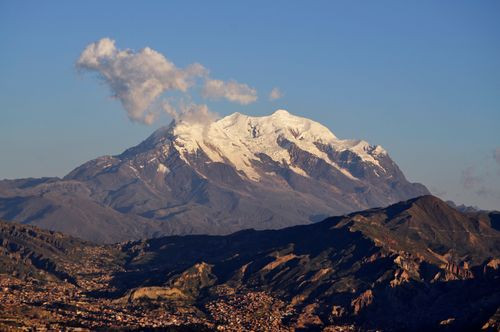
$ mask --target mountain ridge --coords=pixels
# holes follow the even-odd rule
[[[425,186],[408,182],[399,168],[382,148],[360,140],[340,140],[323,125],[308,119],[298,117],[282,110],[265,117],[256,117],[234,114],[208,124],[180,121],[159,129],[139,144],[116,156],[103,156],[87,162],[76,168],[61,179],[0,181],[0,218],[34,224],[100,242],[111,242],[173,234],[228,234],[244,228],[273,229],[317,221],[327,216],[343,214],[372,207],[386,206],[401,200],[429,193]]]

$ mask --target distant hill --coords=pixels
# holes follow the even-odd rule
[[[82,248],[93,245],[89,243],[57,232],[44,230],[36,227],[0,221],[0,273],[11,275],[18,278],[24,279],[29,277],[43,280],[47,279],[52,280],[56,279],[69,281],[74,283],[74,279],[70,272],[63,269],[66,263],[76,263],[83,258]]]

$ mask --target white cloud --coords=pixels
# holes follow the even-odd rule
[[[257,99],[257,91],[245,84],[236,82],[237,81],[231,80],[226,82],[221,80],[211,79],[207,79],[205,82],[202,93],[204,97],[216,100],[219,99],[224,98],[230,101],[246,105],[256,101]]]
[[[215,121],[219,116],[215,113],[209,110],[208,106],[204,104],[197,104],[190,101],[181,100],[177,101],[173,101],[165,100],[162,104],[163,111],[177,121],[184,121],[190,123],[194,123],[209,124]]]
[[[197,62],[184,68],[179,68],[162,54],[148,47],[135,51],[128,49],[120,50],[115,45],[115,41],[109,38],[103,38],[98,41],[90,44],[84,49],[76,63],[78,70],[94,72],[108,85],[114,97],[119,100],[126,111],[130,120],[150,124],[154,122],[160,114],[162,108],[168,114],[176,119],[180,117],[194,119],[194,114],[201,118],[206,120],[213,117],[206,105],[199,105],[183,100],[192,100],[188,90],[194,85],[203,81],[202,97],[213,99],[224,99],[245,105],[257,100],[257,91],[245,84],[234,81],[226,81],[211,79],[206,68]],[[181,93],[177,104],[174,108],[171,102],[166,101],[162,104],[158,99],[164,93],[170,91],[176,91]]]
[[[275,87],[271,90],[271,91],[269,95],[269,100],[274,101],[272,100],[276,100],[282,98],[284,94],[283,94],[279,88]]]
[[[78,69],[97,72],[102,79],[109,85],[114,97],[118,98],[127,112],[129,118],[133,121],[137,121],[149,124],[153,122],[157,115],[150,107],[154,100],[163,93],[170,90],[178,90],[184,92],[194,84],[194,78],[207,75],[207,70],[199,64],[193,64],[184,69],[178,68],[162,54],[152,49],[147,47],[137,52],[130,50],[120,50],[115,47],[115,41],[108,38],[104,38],[96,42],[88,45],[82,53],[76,64]]]

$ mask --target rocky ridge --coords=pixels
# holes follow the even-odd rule
[[[78,311],[67,309],[67,315],[84,326],[94,326],[82,313],[90,312],[94,315],[120,315],[121,321],[106,320],[108,327],[152,327],[141,318],[144,313],[153,312],[162,319],[162,326],[195,323],[209,328],[278,330],[305,329],[326,330],[407,330],[411,331],[432,330],[494,330],[498,328],[497,308],[500,304],[499,276],[500,236],[493,214],[487,213],[472,215],[461,213],[435,197],[423,196],[383,208],[372,209],[328,219],[318,223],[264,231],[247,230],[224,236],[195,235],[166,237],[102,246],[90,246],[82,242],[77,245],[91,264],[79,266],[69,263],[57,263],[75,261],[71,252],[54,261],[58,270],[63,271],[73,278],[74,283],[69,283],[43,266],[35,266],[34,270],[43,270],[61,283],[77,289],[74,301]],[[27,232],[45,232],[31,226],[19,226],[10,243]],[[8,244],[4,249],[4,259],[15,259]],[[28,277],[40,280],[43,273],[35,273]],[[10,234],[8,222],[2,232]],[[50,312],[52,307],[48,304],[41,306]],[[88,309],[105,306],[106,310]],[[161,323],[150,316],[150,322]],[[38,248],[30,247],[30,251],[37,252]]]

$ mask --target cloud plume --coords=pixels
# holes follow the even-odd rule
[[[183,68],[179,68],[162,54],[148,47],[135,51],[128,49],[117,49],[115,41],[109,38],[103,38],[98,41],[90,44],[84,49],[76,63],[77,70],[95,72],[108,85],[114,97],[120,101],[130,120],[150,124],[160,115],[161,105],[164,111],[175,118],[183,114],[186,118],[187,114],[194,117],[194,112],[200,112],[199,117],[205,119],[208,111],[207,105],[197,105],[193,103],[177,103],[176,106],[182,108],[174,109],[171,103],[165,102],[171,106],[167,107],[158,100],[161,95],[167,92],[175,92],[180,93],[182,99],[191,100],[189,89],[200,82],[205,82],[202,97],[214,99],[222,98],[245,105],[255,101],[257,97],[256,90],[244,84],[232,80],[227,82],[210,78],[208,70],[198,62]]]
[[[227,82],[220,80],[213,79],[209,79],[205,81],[202,93],[204,97],[216,100],[219,99],[224,98],[230,101],[246,105],[256,101],[257,99],[257,94],[256,90],[252,88],[245,84],[239,83],[233,80],[227,81]]]
[[[163,100],[162,107],[163,111],[173,118],[176,122],[184,121],[189,123],[210,124],[218,118],[217,114],[209,110],[208,106],[205,104],[197,104],[190,101],[180,100],[176,100],[172,101],[168,100]]]
[[[279,88],[275,87],[271,90],[271,91],[269,95],[269,100],[273,101],[278,99],[282,98],[284,94],[283,94]]]
[[[476,174],[476,169],[473,167],[468,167],[462,171],[462,175],[461,180],[464,189],[469,190],[475,189],[483,182],[483,178],[481,176],[477,175]]]
[[[478,172],[476,167],[472,166],[467,168],[462,171],[461,182],[464,189],[468,191],[473,192],[477,195],[483,198],[492,199],[496,200],[500,199],[500,191],[496,188],[491,188],[491,184],[489,180],[488,172]]]
[[[120,50],[116,48],[115,41],[108,38],[104,38],[96,42],[88,45],[82,53],[76,64],[79,69],[97,72],[102,79],[109,85],[114,97],[118,98],[127,112],[131,120],[149,124],[155,119],[155,113],[148,108],[156,98],[163,93],[170,90],[178,90],[184,92],[194,83],[194,78],[205,75],[208,71],[199,64],[193,64],[184,69],[178,68],[162,54],[148,47],[136,52],[129,50]]]

